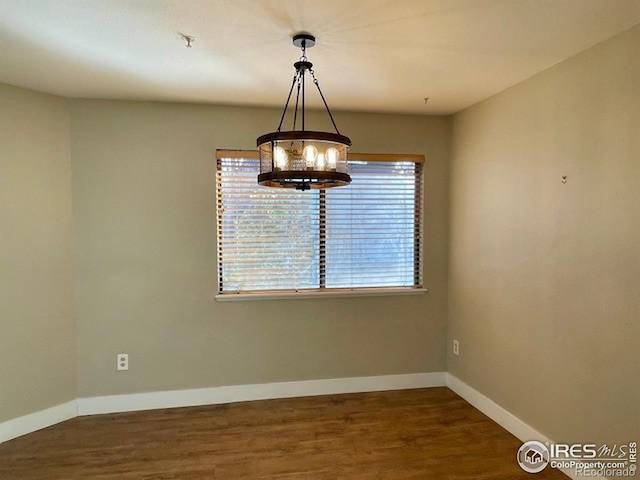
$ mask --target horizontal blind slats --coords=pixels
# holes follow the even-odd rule
[[[223,158],[218,160],[216,183],[219,278],[221,292],[304,290],[375,287],[415,287],[420,285],[421,211],[421,164],[412,162],[370,161],[349,162],[352,182],[349,186],[325,190],[322,196],[318,190],[303,192],[257,186],[256,180],[260,163],[255,159]]]

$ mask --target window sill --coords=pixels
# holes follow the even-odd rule
[[[270,300],[313,299],[324,298],[341,298],[387,296],[414,295],[421,295],[429,292],[429,288],[360,288],[358,289],[339,289],[324,291],[315,291],[276,292],[236,293],[217,294],[215,297],[216,301],[226,302],[243,301]]]

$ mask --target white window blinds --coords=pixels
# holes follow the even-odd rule
[[[260,165],[254,152],[219,151],[217,163],[218,284],[220,294],[274,291],[303,291],[389,287],[421,288],[421,247],[422,189],[420,156],[350,155],[349,161],[352,183],[348,186],[323,190],[299,191],[258,186],[256,180]]]

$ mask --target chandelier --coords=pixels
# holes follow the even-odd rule
[[[312,63],[307,60],[306,49],[315,46],[316,38],[308,33],[300,33],[293,36],[293,45],[302,49],[302,57],[294,64],[295,72],[277,130],[263,135],[256,139],[260,162],[260,173],[258,177],[258,183],[265,186],[281,188],[294,188],[298,190],[321,189],[347,185],[352,181],[347,172],[347,153],[351,143],[350,139],[340,133],[316,78]],[[316,87],[336,133],[305,130],[305,79],[307,72]],[[282,127],[287,113],[294,89],[296,90],[292,129],[283,131]],[[300,130],[296,129],[299,120]]]

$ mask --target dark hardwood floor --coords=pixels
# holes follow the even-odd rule
[[[0,480],[120,479],[182,479],[186,480],[269,479],[446,479],[450,480],[531,479],[516,463],[516,454],[521,442],[446,388],[427,389],[248,402],[224,405],[81,417],[5,443],[0,446]],[[548,467],[534,479],[568,478]]]

